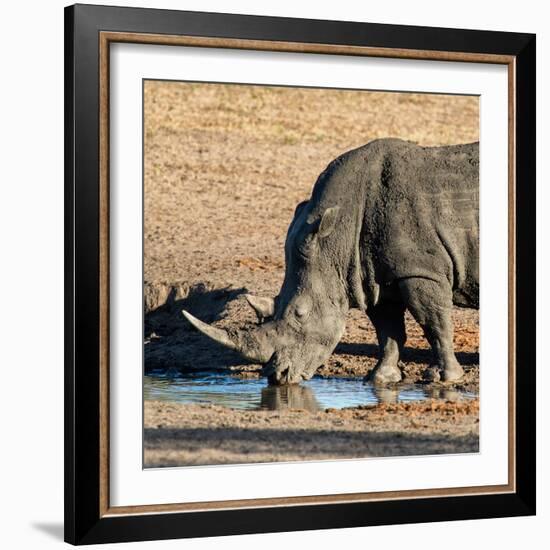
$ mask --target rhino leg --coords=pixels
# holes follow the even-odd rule
[[[405,304],[415,319],[422,327],[426,337],[431,346],[434,358],[434,365],[426,374],[426,379],[433,381],[457,381],[463,376],[464,372],[457,360],[453,348],[452,291],[449,284],[420,278],[401,279],[399,286]]]
[[[375,328],[379,344],[379,359],[377,365],[367,376],[367,380],[377,384],[386,384],[399,382],[402,378],[401,372],[398,366],[399,359],[406,340],[404,317],[405,305],[398,303],[383,303],[368,309],[368,315]]]

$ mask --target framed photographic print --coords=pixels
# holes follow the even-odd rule
[[[68,542],[81,544],[527,515],[535,514],[535,35],[524,34],[81,5],[65,11],[66,131],[65,535]]]

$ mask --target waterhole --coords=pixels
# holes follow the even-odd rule
[[[476,393],[453,389],[435,388],[419,384],[400,385],[389,388],[378,388],[359,379],[327,378],[316,377],[299,385],[289,386],[268,386],[265,379],[243,379],[226,374],[198,374],[174,376],[163,374],[149,374],[144,377],[144,399],[149,400],[158,400],[189,404],[209,404],[244,410],[259,410],[302,409],[314,411],[330,408],[338,409],[363,405],[375,405],[379,403],[390,403],[420,401],[428,399],[436,399],[456,401],[478,397]]]

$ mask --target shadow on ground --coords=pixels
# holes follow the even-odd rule
[[[334,352],[335,354],[346,355],[366,356],[372,358],[378,358],[379,351],[377,344],[363,343],[358,343],[340,342]],[[424,363],[429,364],[432,359],[432,354],[431,350],[405,347],[401,359],[402,361],[407,362]],[[479,353],[457,352],[456,357],[460,364],[464,366],[479,365]]]
[[[144,321],[144,360],[145,372],[157,369],[167,370],[172,368],[184,371],[212,370],[214,364],[219,371],[243,363],[242,357],[201,334],[186,321],[181,312],[185,309],[205,322],[212,323],[226,318],[228,305],[246,293],[246,288],[231,288],[209,289],[200,284],[190,288],[185,298],[177,298],[175,288],[170,292],[166,301],[163,305],[145,314]]]
[[[478,436],[471,435],[463,436],[408,434],[392,431],[382,432],[317,430],[246,429],[229,427],[225,428],[166,428],[144,429],[145,467],[155,467],[200,464],[210,464],[296,460],[307,458],[308,460],[417,455],[451,453],[470,453],[479,451]]]

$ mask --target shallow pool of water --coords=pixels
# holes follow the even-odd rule
[[[320,378],[316,377],[299,385],[282,387],[268,386],[266,379],[243,379],[225,374],[197,374],[181,376],[172,376],[164,374],[149,374],[144,377],[144,399],[149,400],[159,400],[190,404],[214,404],[236,409],[266,409],[271,410],[290,409],[323,410],[327,408],[342,408],[363,405],[374,405],[382,402],[389,403],[426,400],[430,398],[452,400],[471,399],[477,397],[476,393],[439,388],[433,388],[423,385],[403,385],[393,388],[377,388],[359,379]]]

